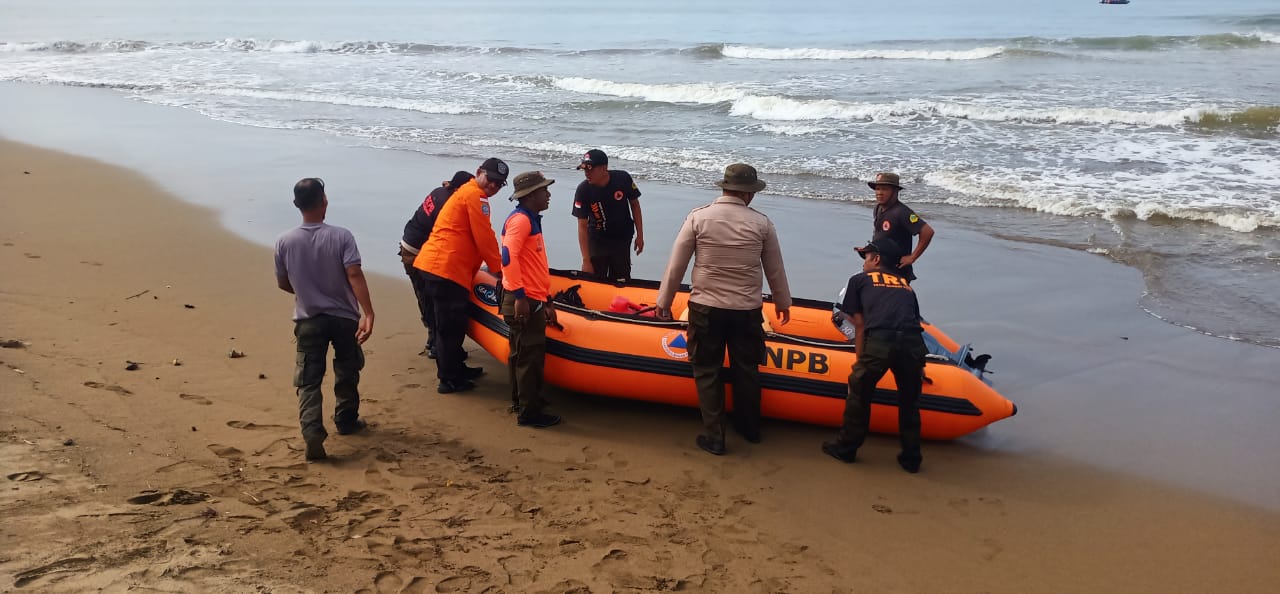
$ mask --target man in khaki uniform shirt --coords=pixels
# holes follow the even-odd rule
[[[720,375],[727,347],[734,394],[733,422],[735,430],[751,443],[760,443],[761,387],[759,377],[765,338],[762,326],[763,280],[768,280],[780,324],[788,323],[791,299],[776,230],[766,215],[748,207],[755,194],[766,187],[754,168],[744,163],[727,166],[723,180],[717,183],[724,193],[711,204],[692,210],[678,233],[657,300],[659,318],[671,319],[671,305],[690,261],[694,257],[689,304],[688,346],[705,430],[695,441],[700,448],[717,456],[725,453],[724,387]]]

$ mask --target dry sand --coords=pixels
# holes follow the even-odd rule
[[[472,345],[473,361],[489,369],[477,393],[436,395],[433,363],[417,355],[422,337],[409,288],[400,278],[370,277],[378,317],[361,386],[368,433],[330,438],[328,463],[303,463],[292,387],[291,296],[275,289],[269,251],[224,232],[213,213],[180,202],[129,170],[0,140],[0,341],[21,341],[0,350],[0,589],[21,591],[394,592],[915,592],[1273,591],[1280,578],[1280,518],[1275,513],[1046,457],[983,451],[954,444],[928,444],[924,473],[910,477],[896,468],[894,439],[872,440],[858,465],[838,465],[817,450],[828,429],[770,424],[764,445],[730,442],[730,456],[715,459],[693,448],[697,412],[553,393],[566,424],[546,431],[520,429],[506,413],[505,369]],[[384,247],[361,237],[366,257]]]

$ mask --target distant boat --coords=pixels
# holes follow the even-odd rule
[[[1100,4],[1129,4],[1131,0],[1100,0]]]

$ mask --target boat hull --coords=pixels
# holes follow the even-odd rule
[[[697,393],[685,343],[685,323],[607,311],[607,305],[621,294],[634,304],[653,303],[657,286],[652,281],[632,281],[624,285],[587,279],[575,272],[553,271],[552,293],[575,286],[587,308],[561,307],[557,311],[561,328],[547,328],[546,383],[573,391],[697,408]],[[767,333],[765,364],[761,365],[762,414],[767,417],[828,426],[841,425],[849,375],[857,354],[830,321],[830,303],[800,301],[791,308],[792,322]],[[926,365],[926,382],[920,400],[923,438],[943,440],[962,436],[1015,413],[1016,407],[969,370],[957,365],[931,362]],[[469,336],[496,359],[507,361],[509,329],[497,311],[497,291],[492,275],[480,270],[473,283]],[[885,374],[872,401],[871,431],[882,433],[897,433],[896,387],[891,374]],[[957,347],[953,341],[930,326],[934,338],[954,351]],[[681,311],[687,304],[687,289],[679,293],[672,311]],[[732,409],[732,388],[726,385],[727,406]],[[772,302],[765,302],[766,319],[773,315]]]

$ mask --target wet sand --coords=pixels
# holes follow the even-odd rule
[[[173,591],[561,592],[1150,591],[1270,591],[1280,579],[1273,553],[1280,531],[1273,491],[1232,498],[1080,463],[1048,445],[1071,443],[1071,431],[1096,437],[1081,456],[1127,444],[1123,424],[1137,421],[1143,406],[1173,400],[1159,388],[1112,383],[1136,365],[1162,365],[1203,345],[1114,313],[1061,325],[1054,341],[1077,356],[1054,367],[1031,352],[1006,353],[1003,393],[1031,395],[1035,405],[974,439],[927,446],[924,472],[909,477],[893,463],[894,439],[874,439],[856,466],[839,465],[817,451],[828,430],[773,422],[760,446],[730,440],[730,456],[715,459],[695,449],[696,411],[561,394],[551,396],[567,423],[545,432],[518,428],[506,411],[505,369],[471,344],[474,361],[489,370],[476,393],[436,395],[433,363],[417,355],[422,337],[409,289],[399,277],[371,277],[378,319],[361,385],[368,433],[329,439],[330,463],[304,464],[292,388],[291,297],[273,287],[269,250],[222,230],[216,213],[180,202],[140,175],[94,161],[0,141],[0,245],[0,340],[22,342],[0,351],[0,455],[5,476],[0,496],[0,586],[31,591],[140,590]],[[1010,300],[947,331],[1018,343],[1034,329],[997,323],[1018,301]],[[1092,343],[1099,328],[1164,343],[1127,362],[1108,362]],[[1054,423],[1054,410],[1080,398],[1120,402],[1087,428]],[[1209,439],[1220,426],[1202,418],[1203,434],[1169,434],[1173,451],[1199,439],[1200,464],[1227,456]],[[1243,375],[1218,389],[1250,395],[1267,373],[1245,355]],[[1124,455],[1170,465],[1160,442]],[[1062,287],[1020,287],[1015,279],[1006,288],[1052,295]],[[367,259],[382,246],[358,234]],[[1059,297],[1068,310],[1088,294]],[[1274,466],[1255,466],[1253,471],[1274,479]],[[1193,380],[1173,367],[1168,382]],[[935,271],[949,258],[937,249]]]

